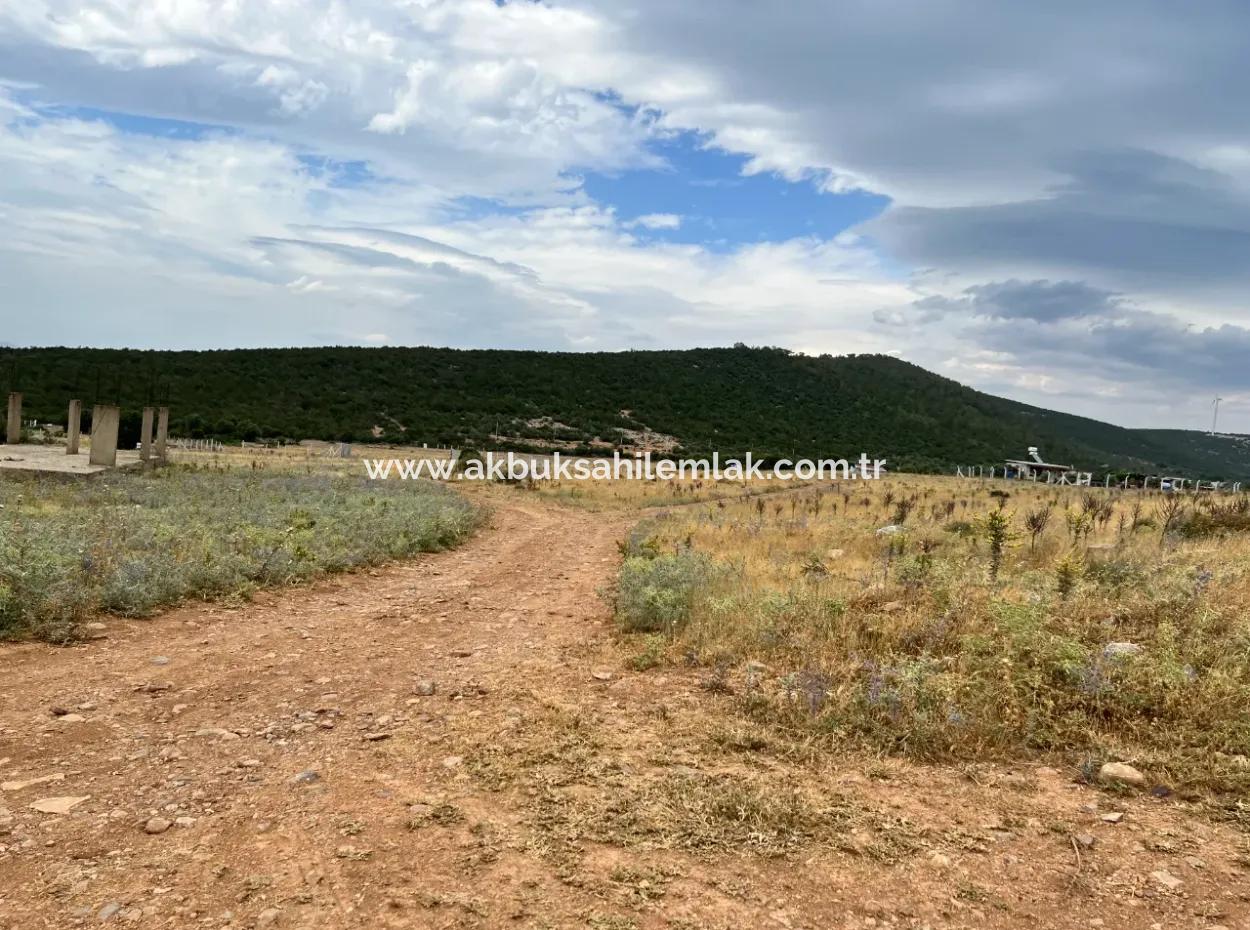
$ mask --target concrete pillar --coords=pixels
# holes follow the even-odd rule
[[[169,420],[169,407],[158,407],[155,449],[157,460],[164,464],[167,460],[167,451]]]
[[[6,443],[11,444],[19,444],[21,436],[21,419],[22,399],[23,395],[19,392],[10,392],[8,397]]]
[[[92,409],[91,442],[89,464],[98,465],[115,466],[120,422],[120,408],[114,405],[103,405],[97,404]]]
[[[80,438],[81,412],[82,402],[78,399],[74,399],[69,402],[66,431],[67,437],[67,455],[75,455],[79,454]]]
[[[142,411],[140,450],[140,460],[145,463],[149,462],[152,456],[153,431],[155,411],[153,407],[145,406]]]

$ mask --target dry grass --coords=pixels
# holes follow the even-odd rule
[[[1104,758],[1130,759],[1159,783],[1230,789],[1250,788],[1250,570],[1250,537],[1242,501],[936,478],[898,476],[880,482],[825,485],[773,500],[726,501],[645,520],[630,538],[615,597],[618,622],[626,634],[639,633],[635,669],[673,662],[700,666],[709,691],[732,694],[738,710],[772,727],[925,759],[974,759],[1056,754],[1092,772]]]
[[[888,817],[849,801],[804,766],[762,767],[740,758],[742,753],[754,755],[764,747],[737,745],[727,733],[669,733],[663,745],[644,745],[624,754],[605,733],[602,719],[561,709],[543,708],[533,713],[509,731],[473,748],[465,761],[476,780],[493,790],[512,794],[523,809],[533,848],[548,858],[574,870],[587,843],[653,850],[682,850],[708,854],[729,851],[780,857],[814,840],[848,848],[870,833],[874,842],[855,851],[886,860],[909,854],[919,846],[903,824],[887,822]],[[692,754],[699,750],[721,756],[720,762]],[[781,751],[784,740],[770,749]]]
[[[766,478],[747,480],[708,479],[692,480],[555,480],[530,482],[521,486],[526,493],[531,493],[541,498],[594,511],[622,510],[675,507],[709,501],[742,501],[812,486],[813,482]]]

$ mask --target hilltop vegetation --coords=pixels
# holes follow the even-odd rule
[[[169,399],[174,435],[232,440],[275,437],[526,448],[554,442],[571,449],[604,448],[651,432],[675,438],[683,452],[818,457],[869,454],[889,459],[894,468],[918,471],[945,470],[954,464],[997,464],[1038,444],[1049,458],[1096,470],[1121,469],[1232,478],[1250,475],[1247,442],[1184,431],[1131,430],[986,395],[906,362],[887,356],[802,356],[779,349],[741,347],[651,352],[567,353],[419,348],[321,348],[175,352],[54,348],[16,350],[0,361],[25,393],[27,416],[60,422],[69,396],[122,402],[126,440],[137,434],[138,409],[149,395]]]

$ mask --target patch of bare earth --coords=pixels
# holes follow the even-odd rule
[[[959,770],[808,752],[736,719],[726,697],[706,691],[696,671],[630,671],[597,591],[612,579],[627,518],[517,502],[502,493],[491,526],[459,550],[257,598],[243,607],[191,605],[145,623],[109,620],[103,637],[66,650],[39,645],[0,646],[0,927],[6,930],[79,926],[200,927],[840,928],[845,927],[1250,928],[1250,853],[1244,833],[1199,817],[1180,800],[1105,793],[1076,784],[1070,774],[1033,765]],[[57,798],[82,799],[58,815],[31,806]]]

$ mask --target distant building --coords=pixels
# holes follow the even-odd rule
[[[1044,462],[1040,456],[1038,447],[1029,447],[1027,451],[1030,457],[1028,460],[1006,460],[1005,477],[1014,477],[1026,480],[1034,480],[1048,475],[1052,476],[1050,480],[1054,480],[1054,476],[1059,476],[1073,472],[1073,466]]]

